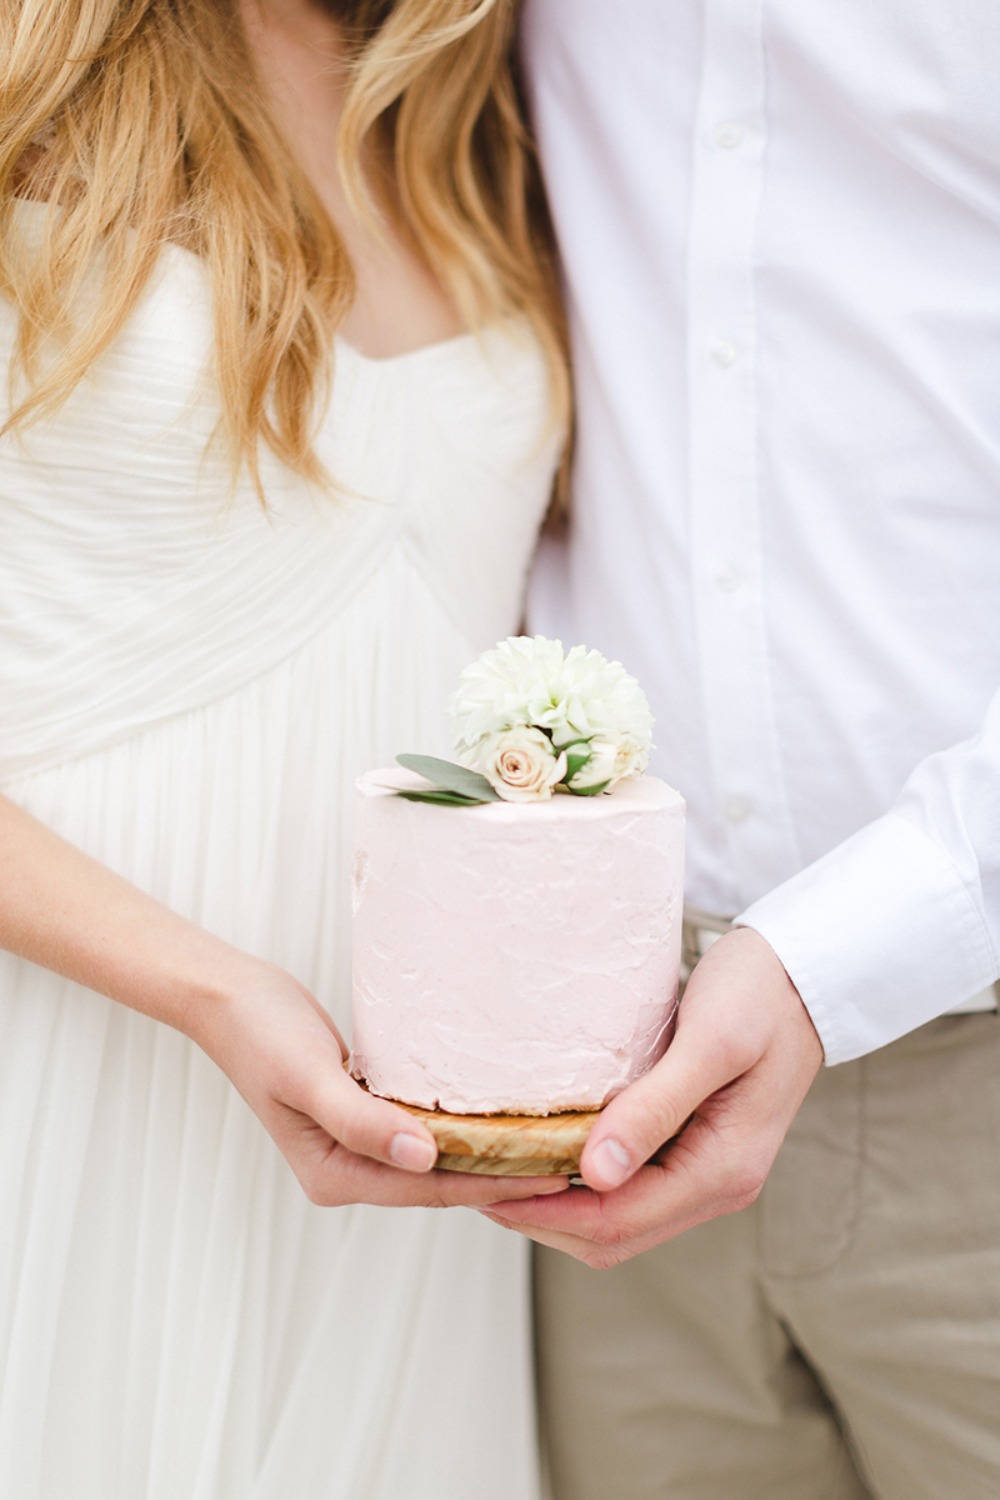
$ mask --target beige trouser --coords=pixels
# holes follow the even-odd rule
[[[995,1013],[942,1018],[866,1059],[822,1071],[794,1124],[757,1204],[745,1212],[705,1225],[612,1271],[596,1272],[556,1252],[538,1251],[536,1281],[542,1422],[556,1500],[932,1500],[1000,1500],[1000,1019]]]

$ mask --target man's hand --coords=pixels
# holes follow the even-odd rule
[[[746,1207],[756,1199],[787,1130],[820,1067],[823,1053],[819,1038],[795,988],[769,944],[751,929],[736,929],[716,942],[696,967],[686,989],[673,1042],[657,1066],[608,1105],[591,1134],[581,1160],[581,1173],[589,1190],[578,1188],[554,1198],[490,1205],[489,1217],[546,1245],[566,1251],[598,1269],[616,1265],[708,1219]]]

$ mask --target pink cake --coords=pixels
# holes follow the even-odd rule
[[[684,802],[676,791],[649,775],[621,783],[609,794],[587,797],[557,795],[541,803],[493,802],[459,809],[408,801],[387,789],[421,786],[421,778],[393,768],[371,772],[359,780],[354,862],[354,1023],[352,1069],[378,1095],[448,1112],[541,1114],[599,1107],[653,1065],[666,1047],[677,996],[683,880]]]

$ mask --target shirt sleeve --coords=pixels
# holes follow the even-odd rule
[[[759,932],[773,947],[799,991],[823,1043],[827,1064],[836,1064],[875,1050],[989,987],[1000,971],[1000,692],[991,702],[983,729],[971,740],[929,757],[917,766],[891,810],[745,910],[736,921]]]

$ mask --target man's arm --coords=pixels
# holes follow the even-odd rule
[[[780,1145],[823,1059],[839,1062],[886,1044],[996,981],[1000,965],[1000,693],[975,738],[920,763],[891,811],[742,914],[738,928],[715,943],[694,970],[682,1003],[675,1040],[658,1066],[609,1105],[591,1134],[580,1166],[590,1191],[574,1191],[559,1202],[498,1205],[491,1212],[500,1221],[598,1266],[615,1264],[712,1217],[744,1207],[758,1195]],[[682,1127],[657,1164],[642,1165]]]
[[[991,985],[1000,971],[1000,696],[994,695],[981,729],[972,739],[923,760],[908,779],[892,810],[746,910],[738,920],[767,939],[792,977],[823,1041],[827,1062],[833,1064],[874,1051]]]

